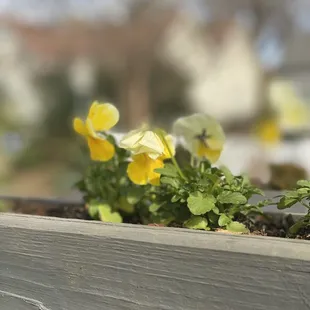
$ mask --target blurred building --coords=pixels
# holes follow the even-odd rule
[[[13,0],[0,2],[0,143],[5,146],[0,153],[2,167],[10,167],[9,160],[24,147],[27,156],[35,158],[31,152],[35,150],[48,162],[70,159],[72,139],[69,135],[73,115],[85,113],[91,101],[95,99],[110,101],[116,104],[121,112],[121,121],[117,128],[118,131],[135,127],[147,120],[167,128],[177,116],[193,112],[206,112],[218,118],[227,129],[228,137],[236,126],[240,134],[247,134],[257,117],[271,107],[284,117],[300,107],[298,114],[303,115],[302,128],[306,127],[309,106],[310,56],[308,52],[310,39],[310,8],[308,0],[167,0],[163,1],[117,0],[93,0],[91,6],[87,0],[46,1],[36,0]],[[228,150],[222,157],[240,170],[241,157],[260,153],[260,149],[252,146],[248,140],[243,137],[228,143]],[[8,131],[22,135],[22,139],[17,138],[12,153],[6,142]],[[275,100],[268,91],[279,81],[285,81],[285,86]],[[288,99],[283,93],[294,84],[296,92]],[[40,141],[33,142],[39,135]],[[62,152],[52,152],[58,149]]]

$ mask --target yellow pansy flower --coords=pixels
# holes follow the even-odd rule
[[[259,121],[255,128],[255,134],[256,136],[261,142],[263,144],[266,146],[270,146],[278,144],[281,140],[282,136],[281,129],[276,119],[269,119],[271,118],[260,121]]]
[[[108,130],[115,126],[119,120],[119,113],[115,106],[111,104],[107,103],[100,103],[96,101],[91,105],[87,118],[84,122],[81,118],[75,118],[73,122],[73,126],[75,131],[87,139],[87,141],[90,151],[91,159],[95,161],[108,161],[113,157],[115,153],[115,149],[113,145],[102,136],[99,132]]]
[[[147,153],[143,154],[139,154],[132,157],[133,161],[128,165],[127,172],[129,179],[134,183],[138,185],[145,185],[149,183],[153,185],[160,185],[160,174],[153,171],[156,169],[164,167],[164,162],[160,159],[153,159],[149,157]]]
[[[164,160],[170,158],[175,155],[175,149],[173,143],[172,137],[164,133],[163,135],[150,130],[149,131],[145,124],[142,128],[132,131],[121,140],[120,146],[132,152],[132,161],[128,166],[127,172],[128,176],[133,183],[140,185],[145,185],[149,183],[153,185],[159,185],[160,175],[153,170],[164,166]]]
[[[309,124],[310,112],[309,103],[298,92],[298,90],[295,85],[291,82],[286,80],[279,79],[275,79],[270,83],[267,95],[270,102],[271,106],[277,114],[277,121],[280,128],[286,132],[292,132],[302,130],[309,130]]]
[[[225,135],[223,130],[219,122],[212,117],[208,115],[204,114],[194,114],[187,117],[180,118],[174,123],[173,128],[174,133],[178,136],[183,138],[185,148],[195,156],[195,157],[208,159],[211,163],[215,163],[219,158],[223,149],[224,144],[225,140]]]

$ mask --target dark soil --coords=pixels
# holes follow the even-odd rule
[[[9,201],[11,205],[10,211],[19,214],[24,214],[65,218],[88,220],[92,220],[87,211],[84,204],[76,202],[77,203],[72,203],[60,201],[35,199],[11,198]],[[254,220],[250,222],[240,218],[238,220],[245,223],[250,229],[250,234],[258,236],[267,236],[285,238],[290,238],[310,240],[310,227],[306,229],[301,230],[297,236],[289,236],[288,229],[294,222],[293,218],[289,215],[278,214],[273,216],[257,216]],[[123,222],[133,224],[141,224],[139,218],[125,217]],[[149,224],[149,226],[165,226],[158,224]],[[174,227],[179,227],[181,226],[171,225]],[[222,230],[218,230],[223,232]]]
[[[91,220],[90,216],[85,208],[84,204],[78,203],[69,203],[61,201],[46,200],[36,199],[24,199],[14,198],[10,199],[11,207],[11,212],[22,214],[37,215],[44,216],[48,216],[62,218],[71,218],[76,219]]]
[[[301,239],[306,240],[310,240],[310,227],[300,230],[299,235],[291,235],[289,232],[289,228],[295,223],[291,215],[275,214],[273,216],[269,215],[269,216],[262,215],[258,216],[255,220],[250,223],[249,222],[244,222],[250,229],[250,234],[252,235],[265,236],[285,238]]]

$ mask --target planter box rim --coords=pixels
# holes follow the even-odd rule
[[[63,219],[51,217],[22,215],[9,213],[0,213],[0,227],[14,229],[38,231],[42,233],[46,232],[51,233],[56,232],[71,235],[73,234],[91,236],[95,238],[102,238],[151,243],[157,246],[163,245],[167,245],[191,248],[196,248],[256,255],[277,257],[300,260],[310,261],[309,241],[271,237],[243,235],[238,235],[223,233],[189,230],[182,228],[154,227],[141,225],[129,224],[113,224],[94,221],[86,221],[74,219]]]

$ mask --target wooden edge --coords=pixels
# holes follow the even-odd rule
[[[206,249],[221,251],[277,257],[310,261],[310,245],[309,241],[269,237],[238,235],[223,233],[208,232],[174,228],[156,227],[152,227],[139,225],[119,224],[112,224],[93,221],[88,221],[68,219],[61,219],[49,217],[21,215],[6,213],[0,214],[0,227],[7,228],[37,231],[42,233],[47,232],[82,235],[87,235],[96,238],[104,238],[134,241],[144,243],[162,244],[167,245]]]

